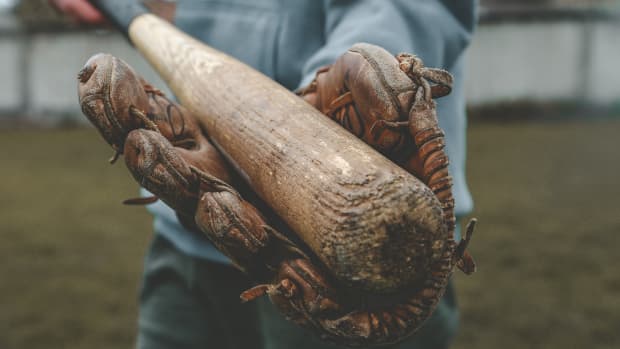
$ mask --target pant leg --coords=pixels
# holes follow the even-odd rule
[[[238,271],[231,267],[188,256],[179,251],[166,239],[156,234],[145,262],[144,280],[140,297],[137,349],[153,349],[216,348],[220,349],[260,348],[261,337],[257,329],[257,304],[240,304],[239,293],[250,286],[247,279]]]
[[[434,313],[418,331],[409,338],[402,342],[394,345],[380,347],[387,349],[435,349],[448,348],[456,334],[459,318],[454,287],[451,281],[443,297]],[[266,298],[259,301],[260,324],[264,340],[264,349],[344,349],[345,347],[326,344],[307,331],[286,320]]]

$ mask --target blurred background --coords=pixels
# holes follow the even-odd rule
[[[615,268],[620,264],[616,234],[620,233],[619,177],[620,161],[620,2],[600,0],[482,0],[479,28],[468,52],[466,87],[470,118],[468,156],[468,176],[479,224],[471,249],[480,267],[477,273],[469,277],[456,273],[463,322],[454,348],[620,348],[620,274]],[[151,235],[150,218],[143,208],[122,207],[121,200],[137,195],[137,188],[121,165],[108,166],[106,160],[113,154],[80,113],[76,96],[76,73],[91,54],[103,51],[122,57],[160,88],[164,85],[118,33],[77,26],[48,8],[45,0],[0,0],[0,242],[0,348],[128,348],[133,346],[142,259]]]

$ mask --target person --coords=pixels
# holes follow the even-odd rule
[[[472,202],[465,180],[465,134],[466,122],[463,84],[464,52],[470,40],[475,24],[476,0],[323,0],[301,0],[289,1],[267,0],[179,0],[177,4],[175,23],[179,28],[212,46],[241,60],[292,90],[305,86],[311,82],[319,68],[332,63],[356,42],[366,42],[382,46],[393,54],[407,52],[418,54],[428,66],[444,68],[454,74],[455,82],[451,95],[437,100],[440,125],[446,134],[450,168],[453,178],[457,220],[472,210]],[[268,349],[291,348],[337,348],[320,341],[281,317],[266,299],[248,304],[239,304],[238,294],[249,286],[248,280],[203,236],[186,231],[179,223],[173,210],[159,202],[148,207],[154,216],[154,238],[145,261],[143,285],[141,292],[137,348],[263,348]],[[391,348],[444,348],[450,345],[458,326],[458,313],[454,289],[451,283],[435,313],[416,334]],[[55,7],[80,21],[92,24],[102,23],[105,19],[85,0],[49,0]]]

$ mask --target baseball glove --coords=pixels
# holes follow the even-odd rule
[[[393,294],[374,294],[349,288],[333,279],[328,271],[263,202],[257,198],[238,177],[210,142],[202,127],[186,109],[170,100],[144,80],[126,63],[110,55],[99,54],[91,57],[78,75],[80,104],[84,113],[115,151],[114,162],[122,153],[128,168],[136,180],[157,197],[133,200],[128,203],[148,203],[158,198],[176,210],[181,222],[189,229],[204,233],[239,268],[255,280],[257,285],[241,294],[241,301],[249,301],[267,294],[278,309],[290,320],[312,330],[323,339],[346,346],[376,345],[396,342],[413,333],[431,314],[442,295],[455,265],[469,273],[474,271],[474,263],[465,250],[472,234],[475,221],[470,223],[460,244],[453,240],[454,220],[451,180],[448,174],[443,135],[438,126],[433,99],[450,93],[451,77],[446,71],[424,67],[418,57],[403,54],[395,57],[375,46],[357,43],[331,66],[320,69],[313,83],[297,93],[312,105],[422,180],[434,192],[442,206],[446,226],[444,238],[433,246],[431,260],[424,262],[425,279]]]

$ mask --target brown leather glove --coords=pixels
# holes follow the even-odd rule
[[[172,102],[138,76],[127,64],[109,55],[96,55],[90,59],[79,74],[79,93],[82,110],[118,154],[124,154],[126,165],[139,183],[176,210],[185,225],[201,231],[241,269],[259,284],[240,296],[246,302],[266,293],[287,318],[316,332],[320,337],[335,343],[351,346],[393,343],[413,333],[431,314],[444,291],[454,266],[459,263],[473,270],[473,262],[464,253],[474,226],[470,224],[462,242],[458,245],[450,236],[437,247],[438,254],[429,265],[426,279],[400,292],[392,294],[369,294],[338,284],[312,255],[278,219],[275,215],[249,192],[242,189],[243,196],[235,189],[244,187],[213,146],[196,120],[182,107]],[[306,100],[425,181],[434,191],[444,206],[447,224],[454,225],[450,217],[451,188],[441,133],[437,126],[432,97],[449,93],[449,73],[426,68],[413,56],[400,56],[398,60],[383,50],[369,45],[356,45],[332,66],[321,70],[312,84],[300,92]]]
[[[448,172],[449,161],[444,151],[445,144],[443,131],[439,128],[434,99],[445,96],[451,92],[453,78],[446,70],[425,67],[421,59],[415,55],[403,53],[394,57],[378,46],[361,43],[353,46],[332,65],[319,69],[315,78],[308,86],[299,90],[298,94],[323,113],[379,151],[421,180],[433,191],[441,203],[449,231],[452,235],[455,229],[454,200],[452,193],[452,179]],[[463,249],[464,258],[459,258],[458,267],[467,273],[472,273],[475,268],[473,260]]]

